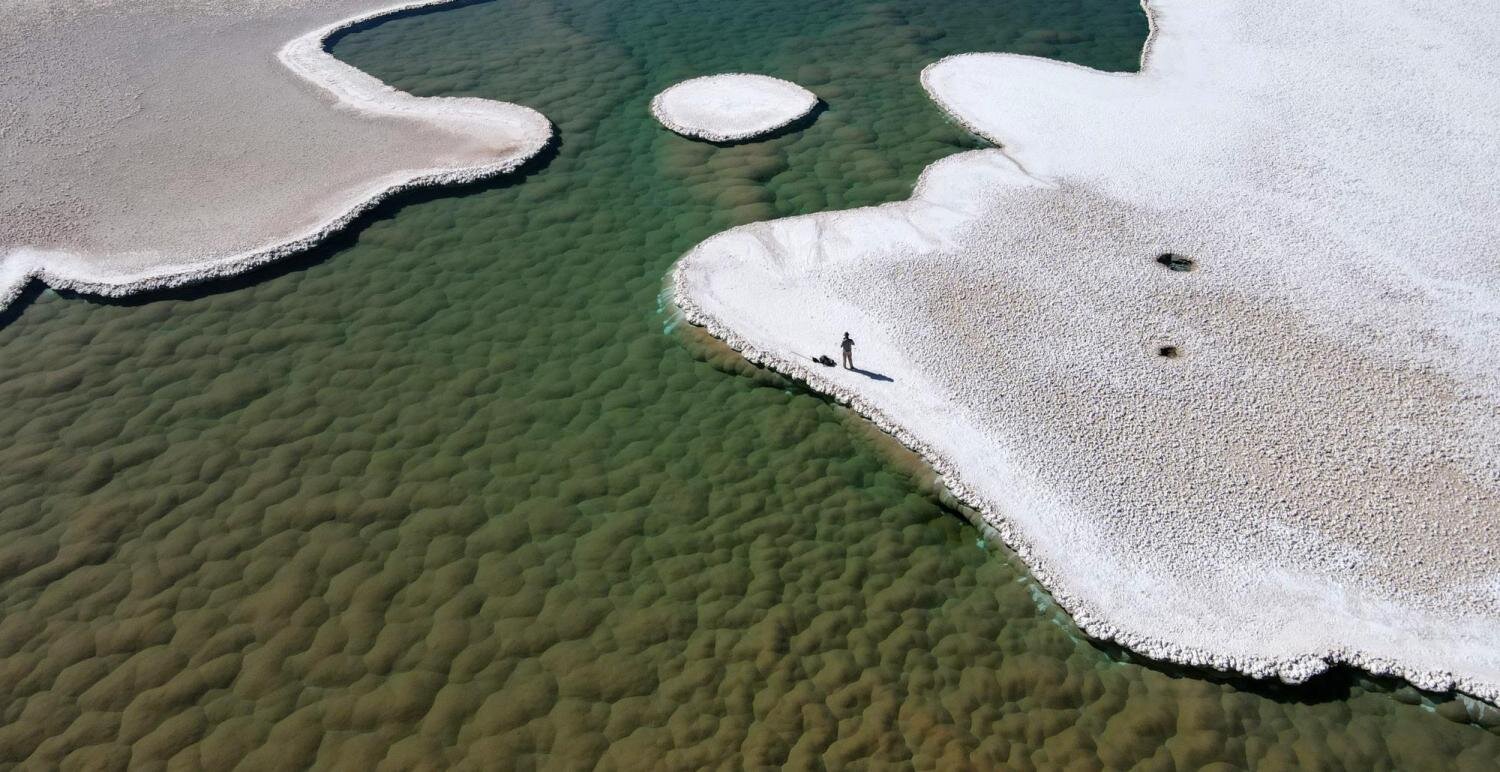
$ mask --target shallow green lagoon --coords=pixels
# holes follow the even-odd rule
[[[750,220],[901,199],[928,162],[977,143],[941,118],[915,81],[921,66],[949,52],[1008,49],[1113,69],[1133,69],[1146,27],[1132,2],[882,2],[519,2],[503,0],[403,18],[343,37],[337,55],[413,93],[493,97],[538,107],[558,125],[561,144],[547,161],[509,183],[407,198],[315,254],[244,280],[117,305],[41,293],[0,331],[0,692],[0,766],[182,767],[515,768],[879,765],[954,768],[1136,767],[1489,768],[1500,758],[1500,735],[1464,721],[1463,704],[1380,687],[1345,673],[1299,689],[1202,679],[1143,665],[1083,640],[1012,559],[935,501],[918,470],[884,448],[849,413],[694,343],[660,306],[663,278],[676,256],[715,231]],[[820,93],[828,106],[806,130],[761,143],[718,148],[665,133],[648,116],[649,96],[680,78],[738,69],[788,77]]]

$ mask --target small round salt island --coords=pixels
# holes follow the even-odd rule
[[[787,126],[812,112],[819,101],[815,94],[794,83],[765,75],[735,73],[699,77],[680,82],[659,93],[651,102],[652,113],[665,127],[684,136],[716,142],[740,141],[765,135]]]

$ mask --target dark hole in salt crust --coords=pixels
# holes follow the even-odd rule
[[[1179,356],[1179,351],[1177,347],[1172,345],[1160,346],[1157,351],[1160,356],[1168,358],[1175,358]]]
[[[1194,261],[1184,256],[1169,252],[1160,254],[1155,261],[1173,271],[1180,272],[1185,272],[1193,270],[1194,266]]]

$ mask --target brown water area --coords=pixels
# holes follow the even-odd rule
[[[702,238],[739,222],[902,199],[927,162],[980,144],[941,116],[916,83],[920,67],[950,52],[1009,49],[1112,69],[1133,69],[1147,28],[1134,2],[715,2],[514,2],[502,0],[397,19],[341,38],[335,54],[412,93],[486,96],[539,108],[557,124],[561,143],[528,173],[500,183],[402,197],[316,253],[240,280],[113,304],[35,291],[0,326],[0,766],[42,769],[178,768],[515,769],[744,767],[1488,769],[1500,758],[1495,713],[1469,701],[1337,672],[1298,688],[1146,664],[1080,636],[1015,559],[967,524],[925,471],[854,416],[683,331],[659,299],[671,261]],[[828,103],[802,130],[759,143],[719,147],[669,134],[648,115],[649,96],[680,79],[721,71],[758,71],[808,86]]]

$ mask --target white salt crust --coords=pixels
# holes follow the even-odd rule
[[[1496,702],[1500,689],[1500,255],[1500,199],[1491,177],[1500,164],[1500,70],[1488,38],[1500,11],[1481,2],[1423,6],[1161,1],[1146,8],[1151,27],[1139,74],[1105,73],[1022,55],[974,54],[947,58],[923,72],[923,86],[955,119],[1005,148],[958,154],[930,166],[908,202],[741,226],[700,243],[675,266],[672,293],[683,314],[745,355],[845,402],[927,459],[949,487],[1009,543],[1085,632],[1158,659],[1298,683],[1338,663]],[[891,380],[811,364],[810,356],[832,354],[843,331],[856,338],[855,363]],[[1167,250],[1196,259],[1196,271],[1172,273],[1153,260]],[[1161,345],[1178,346],[1178,359],[1157,356]]]
[[[334,58],[324,47],[332,35],[370,20],[454,0],[418,0],[396,4],[374,0],[168,2],[146,10],[113,0],[96,0],[61,11],[40,2],[25,2],[0,29],[7,63],[30,62],[0,80],[0,105],[20,114],[18,158],[0,196],[0,210],[11,222],[0,228],[0,309],[12,303],[32,278],[53,287],[106,296],[119,296],[233,275],[310,248],[398,191],[417,187],[471,182],[513,171],[548,146],[553,128],[542,114],[520,105],[475,98],[416,98]],[[234,115],[247,113],[264,123],[235,125]],[[314,28],[287,41],[286,31]],[[61,109],[73,109],[63,121],[52,117]],[[178,99],[192,109],[170,111]],[[239,79],[218,87],[214,78]]]
[[[658,121],[673,132],[689,137],[718,142],[746,140],[774,132],[808,115],[816,107],[818,99],[812,92],[792,82],[759,74],[731,73],[699,77],[677,83],[656,95],[651,102],[651,111]]]

